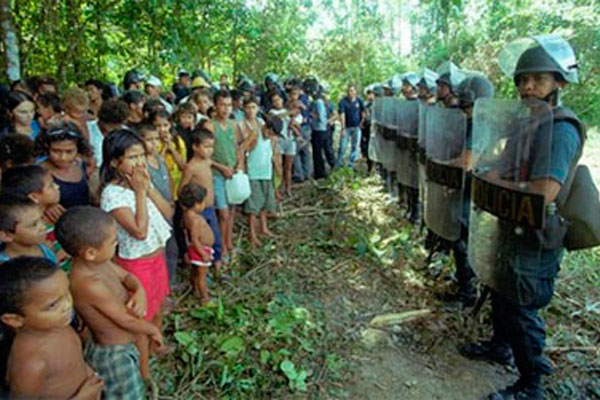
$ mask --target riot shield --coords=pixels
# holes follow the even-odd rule
[[[399,183],[407,187],[414,188],[418,188],[419,183],[418,178],[418,165],[417,161],[418,153],[418,148],[417,144],[418,138],[419,110],[419,101],[400,100],[395,107],[397,111],[396,116],[398,129],[397,133],[396,142],[397,153],[396,160],[396,166],[397,176]]]
[[[377,163],[381,163],[380,144],[381,140],[381,135],[379,132],[382,126],[382,113],[383,105],[382,98],[377,98],[374,102],[371,109],[372,114],[371,117],[371,126],[368,150],[369,152],[369,159]]]
[[[419,173],[419,203],[424,205],[426,189],[426,117],[429,107],[435,107],[435,105],[429,105],[424,102],[420,102],[419,109],[419,123],[418,128],[417,151],[417,158]]]
[[[380,162],[387,171],[395,171],[395,161],[396,157],[395,142],[397,131],[397,108],[396,106],[399,99],[391,97],[384,97],[379,99],[381,103],[380,120],[378,123],[379,147]]]
[[[426,166],[426,194],[424,208],[424,220],[429,229],[444,239],[451,241],[458,240],[460,236],[463,196],[465,173],[463,164],[467,123],[466,116],[463,111],[457,108],[432,107],[427,113],[425,122]]]
[[[541,258],[549,254],[542,249],[549,247],[544,238],[552,237],[553,223],[546,226],[546,222],[556,220],[547,218],[545,201],[540,182],[550,177],[553,114],[547,103],[530,100],[525,101],[490,99],[479,99],[475,104],[473,120],[473,171],[470,229],[468,256],[472,267],[479,279],[494,290],[518,302],[522,292],[521,276],[534,274],[543,277],[544,267],[549,263]]]

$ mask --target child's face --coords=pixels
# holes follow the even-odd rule
[[[297,89],[292,89],[290,92],[290,100],[298,100],[300,96],[300,91]]]
[[[214,152],[214,139],[208,138],[204,139],[201,143],[197,145],[193,145],[193,147],[194,153],[203,159],[210,159],[212,156]]]
[[[219,97],[215,105],[216,114],[217,118],[224,119],[228,118],[232,111],[232,101],[231,97]]]
[[[63,141],[56,141],[51,143],[49,147],[48,157],[50,161],[53,165],[59,169],[67,169],[72,166],[78,154],[77,143],[73,140],[65,140]]]
[[[35,104],[29,101],[25,101],[20,103],[17,107],[13,109],[12,113],[15,123],[22,126],[29,126],[34,118],[35,110]]]
[[[25,303],[20,313],[21,328],[38,331],[50,330],[56,328],[68,327],[73,317],[73,302],[71,294],[69,290],[69,281],[65,272],[58,268],[53,275],[30,286],[25,296]]]
[[[258,105],[255,103],[249,103],[245,106],[244,107],[244,111],[247,117],[251,119],[253,119],[256,117],[258,110]]]
[[[184,129],[192,129],[194,124],[195,119],[195,115],[194,115],[190,113],[183,113],[178,115],[178,122],[180,126]]]
[[[42,218],[43,214],[41,208],[36,205],[24,208],[19,213],[18,221],[15,226],[14,232],[3,232],[4,240],[10,243],[15,243],[24,246],[29,246],[41,244],[45,241],[46,231]]]
[[[92,254],[93,258],[89,260],[98,263],[102,263],[108,261],[112,259],[115,253],[118,242],[117,239],[117,231],[115,222],[106,228],[106,237],[101,246],[97,248],[92,248],[93,252],[87,254]]]
[[[166,118],[158,117],[156,117],[153,122],[153,126],[157,129],[160,139],[164,141],[170,139],[170,135],[171,125],[170,121]]]
[[[51,107],[46,107],[40,104],[38,104],[38,112],[41,118],[42,119],[46,121],[50,120],[55,114],[54,109],[50,106]]]
[[[36,193],[32,193],[29,197],[40,206],[44,208],[58,203],[60,199],[60,187],[55,183],[51,173],[48,172],[44,177],[43,186],[41,191]]]
[[[197,104],[198,109],[201,114],[206,115],[208,110],[212,104],[211,103],[210,99],[206,96],[200,96],[195,103]]]
[[[201,213],[206,207],[206,198],[201,202],[196,202],[192,208],[192,211],[197,214]]]
[[[150,154],[154,154],[160,142],[160,137],[158,131],[159,130],[148,130],[143,133],[143,137],[146,147],[147,152]]]
[[[278,95],[274,95],[272,98],[272,104],[275,109],[281,109],[283,106],[283,99]]]
[[[87,111],[87,107],[84,105],[77,104],[79,105],[71,105],[67,107],[65,107],[65,111],[68,116],[72,119],[78,121],[84,120]]]
[[[103,92],[94,85],[87,85],[86,88],[90,101],[96,101],[100,99]]]
[[[124,155],[120,158],[117,166],[117,170],[123,175],[130,176],[133,174],[134,169],[142,167],[145,168],[147,162],[146,155],[146,151],[143,145],[139,144],[134,144],[127,149],[124,153]]]

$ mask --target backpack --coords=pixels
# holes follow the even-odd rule
[[[568,121],[576,127],[581,139],[581,145],[578,153],[572,162],[567,179],[559,192],[555,201],[560,215],[567,221],[567,231],[563,240],[564,247],[570,251],[600,246],[600,199],[598,190],[592,178],[589,168],[584,165],[578,165],[583,149],[586,136],[585,127],[573,111],[564,107],[560,106],[554,109],[554,121]]]

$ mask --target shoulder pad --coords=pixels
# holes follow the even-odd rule
[[[570,122],[577,130],[580,136],[583,143],[587,137],[586,128],[583,122],[579,118],[575,112],[569,108],[562,106],[558,106],[553,109],[554,119],[555,122],[562,121]]]

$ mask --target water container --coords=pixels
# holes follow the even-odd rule
[[[238,205],[242,203],[249,198],[251,192],[250,187],[249,179],[247,175],[242,171],[237,171],[231,179],[226,180],[225,185],[227,200],[229,204]]]

